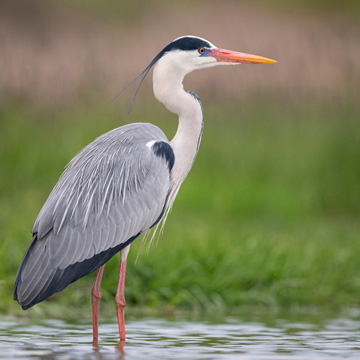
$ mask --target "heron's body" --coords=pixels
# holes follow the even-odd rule
[[[14,288],[14,297],[24,309],[28,309],[82,277],[99,269],[92,292],[94,332],[93,344],[97,346],[97,316],[100,297],[100,284],[105,264],[116,253],[121,252],[121,266],[116,300],[118,315],[120,339],[125,341],[124,314],[125,299],[123,293],[127,254],[132,241],[158,223],[172,204],[193,163],[199,147],[203,124],[203,113],[199,98],[193,93],[185,91],[182,84],[185,75],[194,70],[221,64],[245,62],[272,63],[269,59],[219,49],[205,39],[189,36],[176,39],[159,53],[141,75],[146,74],[154,66],[153,84],[155,97],[166,106],[168,110],[178,115],[179,123],[176,134],[170,142],[162,131],[152,124],[142,123],[129,124],[113,130],[101,136],[82,150],[70,163],[41,210],[32,230],[33,238],[20,266]]]
[[[49,197],[38,217],[32,230],[33,240],[20,268],[15,289],[16,300],[26,309],[45,299],[54,293],[64,289],[67,285],[92,272],[105,263],[115,254],[130,243],[140,234],[145,232],[157,222],[164,212],[171,187],[171,171],[174,161],[173,152],[164,133],[155,125],[138,123],[127,125],[113,130],[101,136],[82,150],[72,161]]]

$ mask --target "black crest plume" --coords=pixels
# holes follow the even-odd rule
[[[142,77],[133,97],[127,113],[128,116],[140,88],[145,78],[151,69],[162,56],[167,52],[175,50],[180,50],[187,51],[196,50],[202,47],[210,47],[210,44],[206,41],[196,37],[185,36],[178,39],[172,42],[159,52],[146,68],[129,83],[107,104],[111,103],[119,96],[131,85],[139,78]]]

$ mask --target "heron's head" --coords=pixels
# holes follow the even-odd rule
[[[111,102],[116,98],[130,85],[139,78],[141,79],[134,96],[129,109],[129,113],[135,98],[144,79],[151,69],[155,64],[154,75],[154,87],[155,83],[163,85],[171,83],[170,79],[182,82],[183,77],[194,70],[220,65],[229,65],[246,63],[247,64],[267,64],[276,63],[276,61],[264,57],[222,49],[217,47],[210,42],[202,38],[194,36],[182,36],[174,40],[158,53],[155,57],[145,69],[110,101]],[[161,91],[166,91],[165,87],[162,87]]]
[[[220,65],[231,65],[244,63],[249,64],[269,64],[277,62],[275,61],[264,57],[248,54],[222,49],[217,47],[210,42],[202,38],[194,36],[183,36],[174,40],[161,51],[154,60],[158,63],[158,67],[170,66],[174,69],[178,69],[183,71],[185,75],[194,70]]]
[[[225,65],[246,63],[261,64],[266,64],[277,62],[270,59],[258,56],[221,49],[217,47],[208,41],[202,38],[193,36],[184,36],[176,39],[168,45],[156,56],[152,62],[154,66],[153,81],[153,86],[155,97],[167,107],[170,111],[174,112],[165,103],[170,94],[174,93],[175,89],[182,89],[182,82],[184,77],[189,73],[195,70],[220,65]]]

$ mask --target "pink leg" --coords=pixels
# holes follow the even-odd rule
[[[118,284],[115,299],[117,314],[118,323],[119,329],[119,338],[120,336],[119,348],[122,348],[125,344],[125,325],[124,312],[126,303],[124,293],[125,280],[126,266],[126,260],[130,245],[129,246],[121,251],[121,257],[119,275]]]
[[[103,265],[98,269],[95,281],[91,290],[92,306],[93,328],[93,345],[94,347],[98,347],[98,323],[99,307],[101,296],[101,292],[100,287],[105,265]]]

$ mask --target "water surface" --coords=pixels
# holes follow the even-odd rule
[[[287,359],[291,360],[310,359],[360,359],[360,313],[352,312],[347,317],[333,318],[316,322],[303,320],[299,321],[290,320],[282,317],[268,321],[246,321],[239,317],[225,317],[221,322],[206,320],[198,321],[186,319],[168,320],[170,319],[145,317],[127,321],[127,342],[123,353],[116,351],[118,336],[116,320],[103,322],[99,328],[101,347],[96,351],[91,347],[92,333],[91,323],[74,324],[56,320],[42,321],[36,324],[11,321],[0,321],[0,359],[44,359],[48,360],[91,359],[101,360],[112,359],[195,359],[217,359],[221,360],[240,359],[246,360],[255,359]]]

